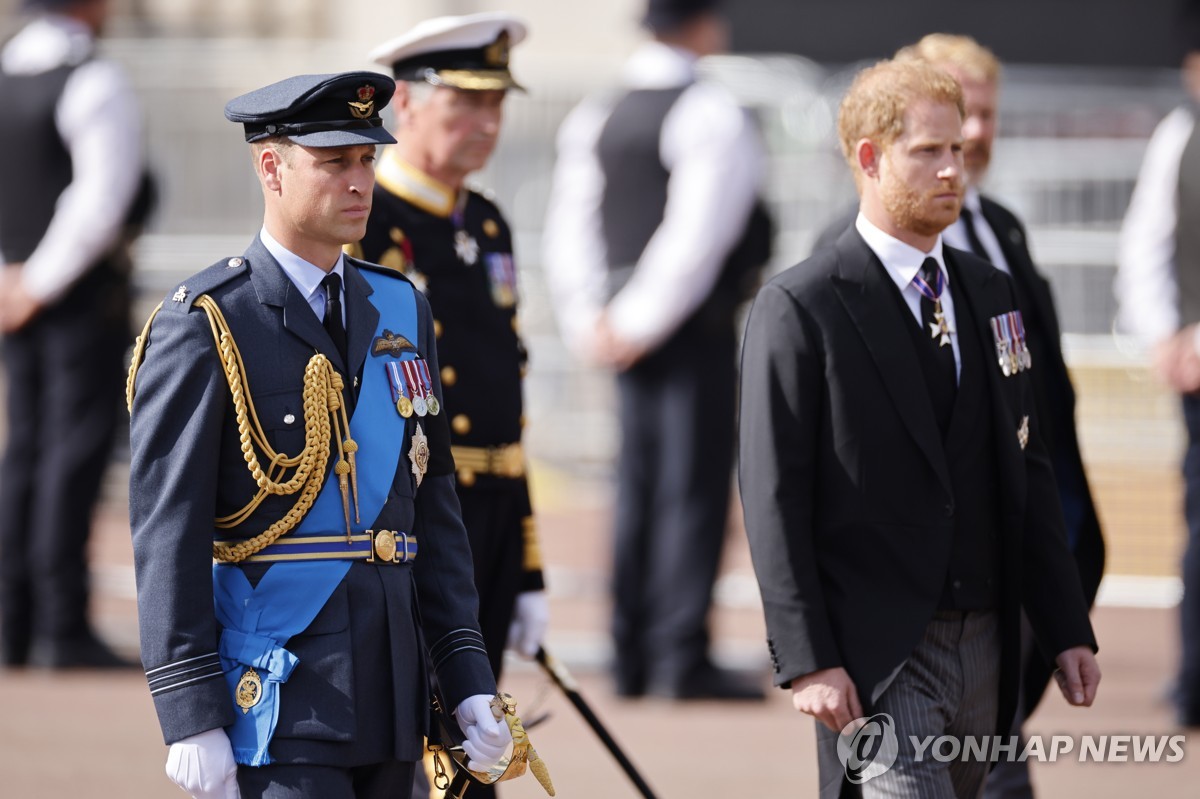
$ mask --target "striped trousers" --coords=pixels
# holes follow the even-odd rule
[[[923,638],[870,709],[869,714],[887,714],[894,721],[898,753],[894,764],[886,771],[858,785],[851,785],[837,753],[837,734],[817,723],[822,799],[843,796],[860,796],[864,799],[975,799],[980,795],[990,764],[978,758],[961,756],[970,735],[979,740],[996,734],[1001,654],[999,621],[996,612],[938,612],[927,626]],[[943,735],[957,739],[959,755],[951,757],[957,746],[949,741],[936,742]]]

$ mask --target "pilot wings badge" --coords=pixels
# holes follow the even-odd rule
[[[380,337],[374,340],[371,351],[372,356],[381,356],[386,355],[397,356],[406,351],[416,351],[415,345],[404,336],[385,329]]]

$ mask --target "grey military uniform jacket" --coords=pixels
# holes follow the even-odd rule
[[[141,653],[166,743],[232,723],[236,710],[217,658],[220,629],[214,613],[212,578],[213,521],[244,506],[257,489],[243,458],[232,399],[207,314],[192,304],[205,293],[220,305],[244,361],[250,398],[274,449],[292,455],[304,447],[302,384],[305,366],[315,352],[323,352],[346,378],[346,395],[352,411],[358,376],[368,360],[378,316],[361,270],[378,268],[347,257],[345,264],[345,300],[349,364],[344,364],[318,318],[257,237],[241,259],[225,260],[192,277],[168,297],[149,331],[131,412],[131,522],[137,574]],[[419,760],[427,718],[428,688],[423,640],[450,709],[468,695],[494,693],[495,687],[478,627],[469,548],[455,495],[446,416],[421,418],[431,451],[428,470],[418,489],[407,453],[417,418],[409,419],[389,495],[377,519],[362,519],[363,526],[415,533],[420,552],[414,563],[379,565],[356,561],[310,626],[286,644],[300,662],[280,691],[280,715],[270,749],[273,760],[351,766],[391,758]],[[219,535],[224,540],[254,537],[284,515],[296,500],[294,496],[269,496],[242,524]],[[429,363],[436,396],[442,396],[429,303],[417,292],[418,351]],[[276,564],[241,564],[252,584]]]

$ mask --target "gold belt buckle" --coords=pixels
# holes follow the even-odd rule
[[[367,530],[368,534],[372,536],[371,552],[367,562],[375,562],[379,560],[386,562],[394,562],[397,548],[395,535],[392,531],[386,530],[375,531]]]
[[[399,531],[381,530],[377,531],[367,530],[366,533],[371,536],[371,548],[366,562],[405,563],[410,562],[409,545],[410,541],[408,533]]]

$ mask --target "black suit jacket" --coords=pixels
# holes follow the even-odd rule
[[[1074,539],[1072,551],[1088,605],[1094,601],[1104,571],[1105,549],[1098,517],[1080,453],[1075,421],[1075,394],[1061,350],[1061,331],[1050,285],[1034,264],[1023,225],[1011,211],[987,196],[981,196],[983,217],[996,235],[1010,271],[1018,307],[1022,312],[1034,365],[1032,373],[1034,396],[1043,439],[1050,454],[1058,485],[1060,501],[1072,521]],[[1034,651],[1024,665],[1024,715],[1031,714],[1042,695],[1054,666],[1053,661]],[[857,212],[855,207],[824,229],[815,241],[814,250],[832,247],[845,230],[853,227]]]
[[[848,230],[831,246],[772,280],[758,294],[749,319],[742,362],[740,487],[753,559],[761,589],[777,685],[811,672],[838,666],[846,668],[868,708],[894,669],[912,652],[938,604],[950,555],[955,500],[942,442],[906,324],[893,282],[856,230]],[[994,358],[987,358],[986,378],[993,405],[993,425],[1003,508],[1001,549],[1003,665],[998,732],[1007,730],[1015,704],[1019,608],[1023,604],[1044,651],[1054,654],[1075,645],[1096,646],[1077,574],[1070,564],[1052,470],[1042,442],[1028,371],[1005,378]],[[1009,277],[968,253],[945,248],[959,282],[955,296],[968,302],[985,345],[993,340],[988,320],[1016,307]],[[1027,417],[1030,435],[1023,449],[1017,435]]]

